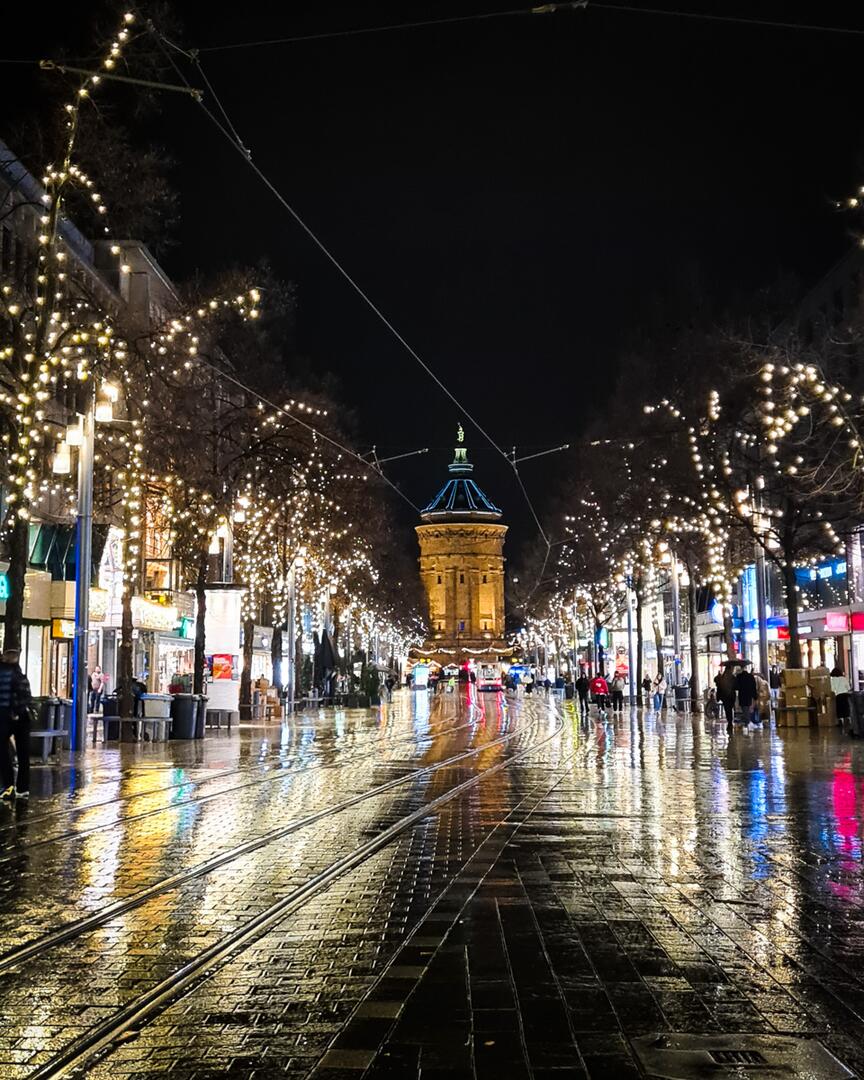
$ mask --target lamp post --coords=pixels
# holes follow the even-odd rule
[[[673,613],[673,684],[677,687],[680,683],[680,664],[681,656],[680,623],[679,569],[677,558],[673,552],[671,556],[671,584]]]
[[[632,710],[636,704],[634,659],[633,644],[632,606],[631,597],[632,577],[628,574],[625,579],[626,612],[627,628],[628,663],[629,704]]]
[[[82,431],[83,437],[78,454],[78,487],[76,539],[75,623],[73,649],[73,678],[72,695],[73,705],[70,732],[71,748],[75,751],[84,750],[86,737],[89,686],[87,669],[89,626],[89,595],[92,555],[93,475],[95,447],[95,389],[89,396],[88,408],[83,420]]]
[[[117,401],[119,393],[116,387],[106,383],[100,389],[101,397],[98,401],[94,382],[88,397],[87,410],[79,421],[67,428],[65,439],[58,447],[52,463],[52,470],[57,474],[69,473],[71,469],[70,447],[78,446],[78,483],[76,537],[75,622],[73,644],[72,687],[72,715],[70,725],[70,744],[73,751],[84,750],[86,740],[88,695],[89,691],[87,665],[89,626],[89,597],[92,562],[93,478],[95,449],[95,426],[97,421],[108,422],[113,421],[113,403]]]
[[[287,618],[289,659],[288,663],[286,685],[287,692],[286,699],[289,703],[289,707],[293,710],[297,683],[296,660],[296,575],[298,570],[302,570],[305,565],[306,548],[302,545],[292,559],[287,569],[288,605]]]

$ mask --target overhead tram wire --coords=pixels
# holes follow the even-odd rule
[[[304,428],[369,469],[381,477],[416,513],[420,514],[420,508],[395,484],[384,474],[383,470],[374,469],[361,454],[345,446],[338,441],[283,407],[278,405],[211,361],[199,355],[196,359],[197,363],[213,372],[219,377],[231,383],[240,389],[256,398],[265,405]]]
[[[439,26],[494,20],[509,17],[551,14],[559,10],[573,10],[586,7],[589,0],[569,0],[565,2],[539,4],[527,7],[422,20],[321,32],[277,38],[202,47],[199,51],[210,53],[343,38],[434,27]]]
[[[793,31],[804,31],[856,36],[864,36],[864,29],[849,27],[792,22],[694,11],[656,8],[588,0],[570,0],[570,2],[544,3],[527,7],[456,16],[296,35],[278,38],[226,43],[202,47],[197,51],[203,53],[216,53],[372,35],[507,18],[554,14],[567,11],[590,10],[680,18]]]
[[[538,531],[546,547],[546,560],[550,550],[548,537],[522,479],[517,466],[480,423],[423,359],[289,202],[265,173],[253,160],[249,151],[202,100],[196,101],[211,121],[241,156],[295,222],[408,353],[507,463],[512,469]],[[156,29],[155,34],[166,56],[180,78],[188,84],[188,80],[166,47],[172,44]],[[202,72],[201,62],[197,54],[178,49],[190,58],[196,68]],[[217,103],[221,112],[227,116],[224,105]],[[211,92],[218,102],[218,98],[211,86]],[[403,498],[410,502],[401,492]]]

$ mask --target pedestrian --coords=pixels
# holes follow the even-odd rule
[[[88,713],[94,713],[98,712],[102,701],[103,689],[105,680],[100,666],[96,665],[88,678]]]
[[[714,679],[717,698],[723,708],[728,726],[731,730],[734,717],[734,705],[736,689],[736,679],[734,666],[730,664],[724,667]]]
[[[551,680],[547,677],[543,683],[545,693],[548,694],[552,686]]]
[[[845,723],[850,717],[850,706],[849,697],[851,690],[850,682],[843,672],[838,666],[831,671],[831,688],[835,696],[837,718],[845,728]]]
[[[598,673],[590,682],[590,689],[593,697],[598,706],[598,712],[601,717],[605,717],[606,709],[608,705],[609,689],[607,681],[603,675]]]
[[[735,677],[735,687],[743,722],[752,722],[754,706],[757,699],[757,685],[754,676],[746,667],[742,667]]]
[[[392,701],[393,690],[396,684],[396,681],[392,674],[385,679],[385,684],[388,701]]]
[[[779,697],[779,693],[782,683],[780,669],[776,663],[770,667],[769,678],[770,695],[773,703],[776,703]]]
[[[525,692],[526,695],[531,694],[533,691],[535,679],[532,673],[528,672],[526,675],[524,682]]]
[[[757,687],[756,707],[753,718],[754,722],[770,722],[771,716],[771,697],[769,681],[760,673],[754,671],[753,676]]]
[[[2,800],[10,802],[17,798],[29,799],[30,708],[32,700],[29,683],[19,664],[20,650],[8,649],[0,657],[0,782],[2,786]],[[16,781],[11,758],[10,739],[14,735],[18,768]]]
[[[653,707],[655,712],[661,711],[665,704],[665,696],[667,688],[667,682],[663,671],[659,670],[653,682]]]
[[[626,684],[626,682],[621,672],[616,671],[612,679],[610,686],[613,712],[623,713],[623,695]]]
[[[641,684],[641,688],[645,696],[645,707],[651,707],[652,690],[652,681],[650,676],[646,674],[643,679]]]
[[[590,685],[587,677],[584,672],[581,672],[574,685],[578,696],[580,711],[583,716],[588,714],[588,698]]]

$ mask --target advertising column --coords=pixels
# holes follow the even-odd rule
[[[205,640],[206,657],[211,673],[211,680],[207,688],[208,708],[228,710],[239,714],[239,689],[241,618],[241,604],[242,590],[234,588],[208,589],[206,593]]]

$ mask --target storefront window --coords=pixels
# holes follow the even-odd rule
[[[842,607],[848,603],[848,587],[847,564],[845,558],[838,558],[833,560],[823,562],[815,566],[796,570],[796,576],[802,609],[819,610],[834,607]]]

